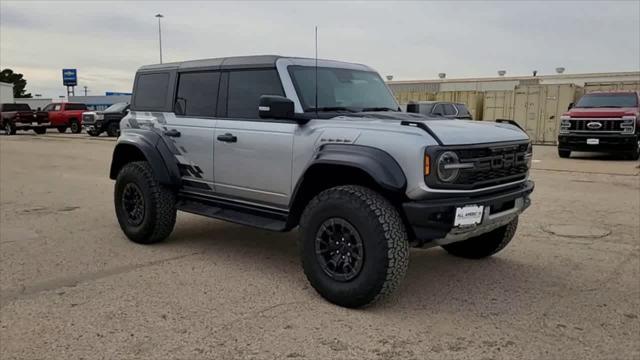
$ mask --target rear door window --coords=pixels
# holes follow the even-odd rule
[[[149,74],[140,74],[138,77],[134,94],[134,107],[139,110],[160,111],[165,111],[169,84],[169,73],[151,73]]]
[[[183,73],[179,75],[178,88],[174,110],[177,115],[213,117],[216,113],[216,110],[220,77],[220,72],[194,72],[192,73]]]
[[[258,112],[259,98],[263,95],[275,95],[284,96],[284,94],[279,77],[275,69],[269,69],[265,70],[246,70],[230,71],[229,76],[227,113],[227,117],[232,118],[241,118],[256,119],[259,117]]]
[[[12,104],[8,103],[10,104],[3,104],[2,112],[3,111],[29,111],[31,110],[28,104],[15,104],[17,103]]]

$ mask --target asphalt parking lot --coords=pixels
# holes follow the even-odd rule
[[[388,300],[363,310],[342,309],[323,300],[307,283],[297,257],[296,234],[271,233],[181,213],[174,231],[167,242],[152,246],[140,246],[126,240],[117,223],[112,206],[112,182],[107,176],[114,139],[50,133],[44,136],[22,135],[0,138],[0,359],[285,359],[640,359],[640,180],[638,162],[618,160],[599,155],[559,160],[553,147],[535,147],[532,176],[536,183],[532,207],[521,217],[519,230],[510,246],[492,259],[477,261],[457,259],[436,248],[412,250],[408,274],[400,289]]]

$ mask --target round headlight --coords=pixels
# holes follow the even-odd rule
[[[448,165],[452,165],[459,164],[459,159],[456,153],[451,151],[448,151],[441,154],[438,159],[437,163],[437,167],[438,171],[437,174],[439,179],[443,182],[453,182],[457,177],[460,171],[459,168],[448,168],[447,164]]]

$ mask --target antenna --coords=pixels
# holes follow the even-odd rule
[[[315,102],[316,116],[317,118],[318,106],[318,27],[316,24],[315,29]]]

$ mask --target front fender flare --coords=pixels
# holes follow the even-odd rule
[[[372,147],[360,145],[334,144],[327,144],[320,147],[314,157],[307,169],[316,164],[328,164],[348,166],[356,168],[361,170],[368,174],[379,186],[386,190],[394,192],[404,192],[407,182],[403,170],[393,157],[386,152],[382,150]]]

